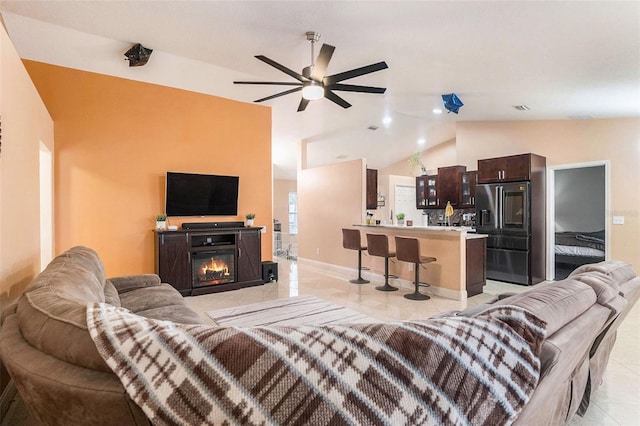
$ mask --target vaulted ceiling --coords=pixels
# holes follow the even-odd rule
[[[310,47],[304,33],[318,30],[322,42],[337,46],[327,72],[333,74],[384,60],[390,68],[344,82],[388,88],[384,95],[341,93],[353,106],[346,110],[325,99],[311,102],[305,112],[295,112],[301,97],[298,93],[263,102],[273,110],[273,161],[275,178],[295,178],[297,141],[308,140],[310,166],[363,157],[373,168],[382,168],[417,152],[455,137],[455,121],[570,119],[591,119],[640,116],[640,2],[594,1],[513,2],[453,1],[134,1],[1,1],[0,6],[9,34],[22,58],[191,90],[248,102],[285,90],[279,86],[233,86],[233,80],[296,81],[253,57],[262,54],[297,72],[311,63]],[[122,53],[137,42],[155,50],[146,66],[129,68]],[[459,114],[434,114],[434,108],[442,108],[441,94],[454,92],[465,102]],[[528,111],[515,110],[516,105],[528,105]]]

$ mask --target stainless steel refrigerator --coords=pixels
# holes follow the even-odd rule
[[[488,234],[487,245],[487,278],[502,281],[525,285],[535,284],[543,279],[532,273],[535,265],[532,265],[532,248],[535,237],[532,233],[532,218],[531,185],[530,181],[483,184],[476,185],[476,228],[478,233]]]

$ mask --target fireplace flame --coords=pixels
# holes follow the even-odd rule
[[[208,271],[220,273],[225,276],[229,276],[229,269],[226,263],[222,262],[216,262],[214,258],[211,258],[211,264],[202,264],[202,275],[206,275]]]

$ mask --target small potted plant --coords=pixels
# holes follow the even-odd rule
[[[405,220],[404,222],[405,216],[405,214],[403,213],[398,213],[396,216],[397,221],[397,225],[400,226],[404,226]]]
[[[253,226],[254,222],[255,214],[253,213],[247,213],[245,217],[247,221],[247,226]]]
[[[158,214],[160,215],[156,215],[156,229],[161,230],[166,230],[167,228],[167,221],[166,223],[167,218],[166,214]]]

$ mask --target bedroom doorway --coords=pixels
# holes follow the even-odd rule
[[[594,263],[604,260],[607,256],[608,238],[608,229],[606,215],[609,203],[608,194],[609,189],[608,168],[608,161],[594,162],[562,165],[550,167],[548,175],[548,197],[549,215],[547,242],[548,247],[547,280],[560,280],[566,278],[574,269],[583,264]]]

